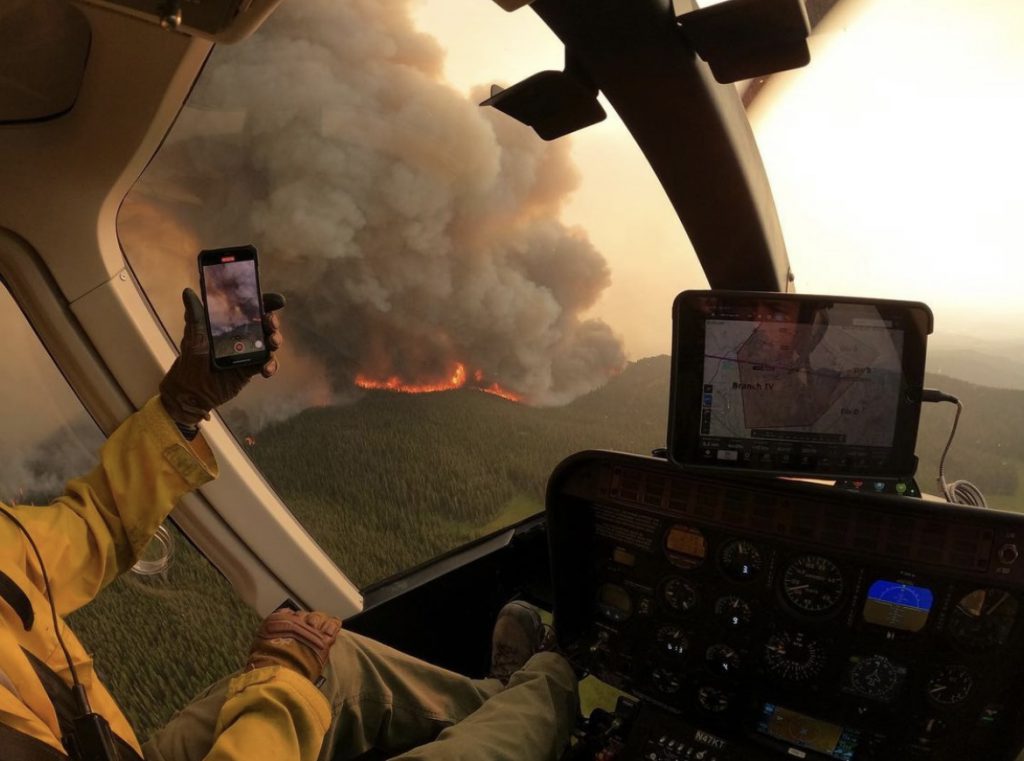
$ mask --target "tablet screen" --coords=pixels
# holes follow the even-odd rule
[[[919,303],[781,294],[723,292],[685,292],[676,300],[670,456],[680,464],[763,472],[825,476],[895,477],[912,475],[924,361],[925,339],[931,328],[931,312]]]

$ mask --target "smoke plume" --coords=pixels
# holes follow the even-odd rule
[[[87,473],[98,461],[97,454],[106,439],[93,422],[84,414],[78,418],[68,421],[45,438],[34,440],[19,433],[15,435],[17,451],[7,452],[0,460],[0,500],[7,503],[45,505],[63,493],[65,483],[70,479]]]
[[[414,30],[406,2],[304,0],[283,4],[256,36],[237,46],[217,48],[168,141],[124,205],[119,227],[129,258],[169,325],[177,324],[179,284],[166,277],[168,257],[193,265],[197,249],[180,247],[187,239],[207,248],[253,242],[260,248],[262,286],[289,297],[283,319],[290,350],[321,366],[335,399],[352,395],[355,376],[427,383],[450,377],[458,363],[481,388],[496,383],[535,404],[561,404],[600,385],[626,362],[621,343],[606,323],[581,317],[610,283],[609,268],[583,232],[560,222],[561,205],[579,183],[566,140],[545,144],[531,130],[494,111],[476,106],[485,93],[462,94],[443,81],[443,51],[435,40]],[[144,221],[158,215],[173,234],[158,239]],[[173,286],[167,295],[152,292]]]

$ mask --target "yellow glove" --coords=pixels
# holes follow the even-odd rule
[[[340,620],[319,612],[300,612],[282,609],[273,613],[264,620],[258,631],[248,659],[246,671],[272,665],[280,665],[296,671],[315,683],[321,677],[332,647],[342,626]]]
[[[185,311],[185,325],[180,354],[160,384],[160,398],[170,417],[177,423],[194,428],[202,420],[208,420],[213,409],[235,397],[255,374],[260,373],[268,379],[278,370],[278,362],[273,353],[283,345],[278,316],[272,313],[284,306],[284,298],[278,294],[268,293],[263,295],[265,313],[263,323],[270,354],[268,361],[261,367],[252,366],[214,371],[211,366],[209,340],[206,329],[203,304],[198,295],[189,287],[182,292]]]

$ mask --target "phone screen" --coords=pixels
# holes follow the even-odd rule
[[[214,362],[222,366],[232,366],[256,361],[267,352],[262,322],[261,300],[255,260],[251,254],[226,252],[207,259],[202,265],[203,285],[210,330],[211,348]]]

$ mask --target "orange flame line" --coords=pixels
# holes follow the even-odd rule
[[[371,389],[388,390],[406,393],[426,393],[450,390],[461,388],[466,382],[466,371],[463,364],[457,363],[450,377],[445,381],[423,384],[417,384],[407,383],[397,376],[393,376],[384,380],[376,380],[360,374],[355,377],[355,385],[365,389]]]
[[[371,390],[385,390],[409,394],[429,393],[454,390],[465,387],[467,380],[467,372],[465,366],[461,363],[456,363],[448,379],[431,383],[409,383],[397,376],[392,376],[385,379],[375,379],[363,374],[357,374],[354,383],[361,388]],[[507,389],[495,382],[488,386],[478,385],[471,388],[515,402],[522,402],[523,396]],[[485,374],[480,370],[476,370],[473,374],[476,383],[482,384]]]
[[[503,388],[498,383],[492,383],[492,385],[488,387],[481,387],[480,390],[486,393],[494,395],[513,402],[522,402],[523,396]]]

